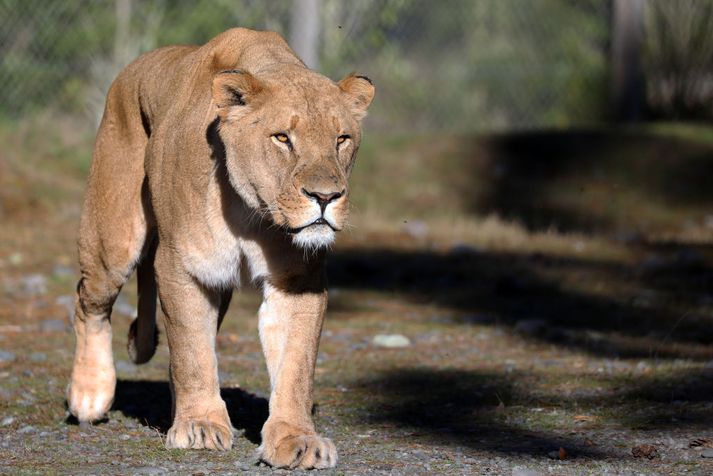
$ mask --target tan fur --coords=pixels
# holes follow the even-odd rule
[[[368,79],[350,75],[338,84],[306,68],[278,34],[237,29],[227,31],[201,47],[166,47],[142,56],[123,71],[111,87],[97,138],[80,227],[79,253],[82,276],[77,289],[75,361],[68,396],[70,411],[84,422],[102,419],[113,401],[115,377],[111,348],[110,312],[116,296],[135,268],[139,265],[139,314],[130,335],[130,355],[135,362],[146,362],[153,354],[156,339],[154,322],[156,291],[164,313],[169,348],[174,421],[165,441],[168,448],[230,449],[234,431],[220,395],[214,343],[217,331],[242,272],[263,285],[265,299],[259,311],[260,333],[271,381],[270,415],[262,430],[261,458],[275,467],[320,468],[335,466],[338,455],[332,442],[316,433],[311,416],[314,368],[327,298],[325,288],[324,257],[336,231],[344,227],[348,209],[348,179],[361,138],[360,122],[375,92]]]

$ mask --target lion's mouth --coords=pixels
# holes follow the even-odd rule
[[[308,228],[315,226],[326,225],[334,231],[340,231],[328,221],[322,217],[321,217],[308,224],[301,227],[295,228],[290,228],[286,231],[291,234],[296,234]]]

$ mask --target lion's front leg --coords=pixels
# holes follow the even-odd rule
[[[203,288],[177,267],[171,266],[170,257],[162,256],[160,246],[156,264],[159,294],[165,317],[165,325],[170,354],[170,373],[173,398],[173,423],[167,434],[166,448],[179,448],[229,450],[233,443],[233,430],[224,401],[220,398],[220,393],[215,343],[218,319],[221,306],[221,293]]]
[[[259,450],[262,460],[275,467],[300,468],[306,469],[335,467],[337,460],[337,451],[332,441],[316,434],[311,415],[313,400],[313,382],[315,365],[327,297],[326,292],[293,294],[280,291],[265,283],[265,298],[260,310],[260,336],[271,380],[270,415],[262,430],[262,444]]]

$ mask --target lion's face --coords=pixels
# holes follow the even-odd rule
[[[232,185],[247,204],[292,235],[293,242],[298,246],[315,249],[328,246],[334,241],[335,233],[344,227],[348,216],[348,180],[361,139],[360,123],[374,95],[374,88],[366,77],[349,76],[337,84],[319,74],[296,67],[281,69],[282,75],[271,80],[259,80],[247,72],[228,71],[217,74],[213,83],[213,95],[220,118],[220,135],[225,145],[227,168]]]

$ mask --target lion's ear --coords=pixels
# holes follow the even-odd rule
[[[218,109],[221,119],[225,119],[230,109],[235,106],[244,106],[249,105],[264,88],[261,82],[249,73],[241,70],[228,70],[222,71],[215,75],[212,85],[212,91],[213,99]]]
[[[339,81],[338,85],[347,97],[348,102],[355,117],[360,120],[366,115],[367,109],[374,97],[375,93],[375,88],[372,82],[368,77],[351,74]]]

